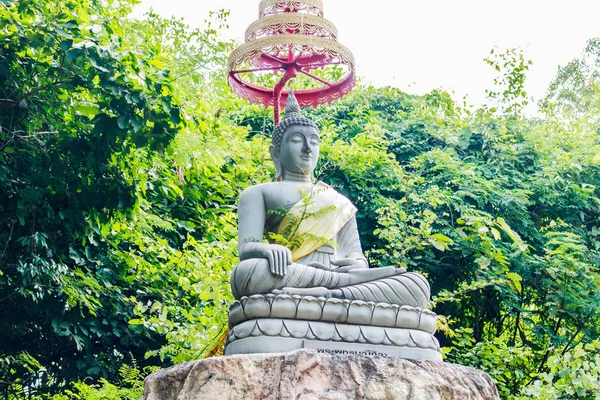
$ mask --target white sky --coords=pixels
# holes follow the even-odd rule
[[[533,61],[528,77],[526,89],[536,99],[542,98],[559,65],[563,65],[581,53],[588,39],[600,36],[600,0],[405,0],[323,0],[325,17],[338,27],[338,41],[352,51],[356,59],[357,72],[363,81],[379,86],[390,85],[409,93],[422,94],[436,88],[454,91],[457,99],[468,94],[468,102],[477,105],[485,101],[485,90],[492,87],[494,72],[483,60],[494,46],[504,49],[518,47],[524,48],[525,57]],[[260,0],[143,0],[136,10],[138,15],[152,8],[160,15],[182,17],[192,26],[202,26],[210,10],[229,9],[231,14],[228,20],[230,27],[225,36],[242,42],[244,33],[249,24],[258,18],[258,7]]]

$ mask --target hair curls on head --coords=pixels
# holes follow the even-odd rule
[[[290,91],[286,103],[286,110],[284,118],[273,130],[272,135],[272,146],[278,151],[280,150],[283,137],[287,129],[292,126],[308,126],[313,128],[319,133],[319,129],[315,122],[301,115],[300,111],[300,107],[292,91]]]

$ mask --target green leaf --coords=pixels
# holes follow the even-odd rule
[[[519,274],[512,272],[510,272],[506,274],[506,275],[518,292],[521,292],[522,288],[521,284],[522,278]]]
[[[93,57],[89,57],[89,60],[93,67],[99,70],[99,71],[106,72],[106,73],[110,71],[102,65]]]
[[[97,115],[99,111],[99,107],[98,106],[90,105],[86,105],[80,104],[75,106],[75,111],[80,114],[92,119]]]
[[[470,140],[472,136],[472,131],[468,128],[463,128],[461,132],[459,137],[458,146],[461,150],[465,150],[469,147],[470,143]]]
[[[144,126],[144,121],[140,118],[136,116],[134,116],[132,120],[132,124],[134,129],[134,132],[138,133]]]
[[[501,238],[500,232],[495,228],[491,228],[490,231],[491,231],[493,236],[495,240],[500,240]]]
[[[180,109],[176,107],[174,108],[172,108],[170,112],[170,117],[172,122],[177,125],[178,124],[181,122],[181,118]]]
[[[66,61],[70,62],[74,62],[76,60],[82,55],[83,55],[83,50],[79,48],[75,48],[77,49],[72,49],[67,51],[65,57]]]
[[[129,116],[125,115],[120,115],[117,120],[117,124],[120,129],[124,129],[128,128],[130,124],[129,120]]]
[[[59,47],[62,51],[66,52],[71,48],[73,44],[73,40],[71,39],[65,39],[67,40],[63,40],[60,44]],[[69,61],[71,61],[70,59]]]

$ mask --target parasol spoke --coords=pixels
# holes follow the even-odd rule
[[[272,62],[276,62],[280,64],[281,65],[285,63],[287,61],[285,60],[280,59],[277,57],[273,56],[266,53],[262,53],[261,58],[263,58],[263,57],[272,61]]]
[[[301,69],[300,72],[322,83],[326,85],[331,87],[332,85],[332,84],[317,76],[311,73],[305,71]]]
[[[237,70],[230,71],[235,74],[244,73],[258,72],[265,71],[271,71],[281,69],[281,65],[276,67],[257,68],[253,69]]]
[[[298,63],[298,66],[301,67],[311,67],[320,68],[324,66],[331,65],[343,65],[346,63],[340,62],[329,62],[325,63],[319,62],[317,63],[310,63],[304,64]]]

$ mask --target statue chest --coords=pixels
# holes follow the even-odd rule
[[[303,191],[306,192],[311,189],[312,185],[300,185],[296,183],[281,182],[265,188],[264,193],[264,201],[266,212],[269,214],[275,211],[288,210],[303,199]]]

